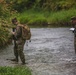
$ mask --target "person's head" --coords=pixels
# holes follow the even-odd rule
[[[13,24],[16,25],[18,24],[17,18],[13,18],[12,21]]]
[[[76,25],[74,27],[76,30]]]
[[[76,22],[76,16],[72,17],[71,20],[72,24],[74,24],[75,26]]]

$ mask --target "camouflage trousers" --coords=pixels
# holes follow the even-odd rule
[[[76,37],[74,37],[74,44],[75,54],[76,52]]]
[[[17,63],[18,62],[18,58],[20,55],[20,58],[23,64],[24,62],[25,64],[25,57],[23,52],[25,41],[26,40],[18,39],[20,40],[14,41],[14,54],[16,58]]]

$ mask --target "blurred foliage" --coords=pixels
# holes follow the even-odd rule
[[[76,0],[5,0],[7,4],[8,3],[11,4],[11,8],[17,10],[19,12],[21,12],[25,10],[31,9],[40,10],[44,10],[55,11],[59,10],[72,8],[76,6]]]
[[[1,0],[0,1],[0,18],[6,17],[5,18],[10,16],[10,11],[8,9],[8,5],[5,1]]]
[[[9,41],[10,35],[9,36],[10,31],[8,30],[11,30],[7,27],[10,25],[10,18],[13,14],[14,12],[11,8],[12,5],[11,2],[9,3],[5,0],[0,0],[0,48],[5,45],[7,45],[7,43],[10,43],[11,39]]]
[[[6,44],[11,42],[9,41],[12,41],[12,38],[10,39],[10,34],[9,36],[10,32],[8,26],[9,26],[7,21],[6,21],[2,19],[0,19],[0,47],[1,47],[5,45],[8,45]],[[10,40],[8,40],[9,38]]]
[[[76,7],[76,0],[0,0],[0,8],[1,12],[0,10],[0,16],[6,16],[4,17],[11,16],[13,14],[15,13],[13,12],[18,12],[16,11],[21,12],[22,12],[26,10],[26,11],[30,9],[33,9],[38,11],[41,10],[55,11],[62,10],[66,9],[65,10],[67,9],[74,8]]]
[[[49,27],[60,27],[58,26],[62,27],[66,27],[64,26],[69,27],[72,25],[70,23],[71,17],[76,16],[75,12],[76,14],[76,9],[74,8],[71,9],[67,10],[58,11],[54,12],[56,11],[52,12],[47,11],[43,12],[45,11],[40,11],[28,10],[22,13],[18,14],[18,17],[17,17],[20,22],[26,24],[28,24],[31,28],[31,26],[34,27],[42,27],[40,26],[45,27],[43,26],[47,27],[48,27],[49,24]]]

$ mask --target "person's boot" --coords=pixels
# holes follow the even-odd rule
[[[23,62],[22,61],[22,65],[25,65],[27,63]]]
[[[10,60],[12,61],[16,61],[16,58],[12,59]]]
[[[18,62],[18,58],[13,58],[15,59],[11,59],[11,61],[15,61]]]
[[[75,55],[76,53],[76,48],[75,50]]]

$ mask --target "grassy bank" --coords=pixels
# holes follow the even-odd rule
[[[28,69],[30,68],[24,67],[13,67],[15,68],[11,67],[0,67],[0,75],[32,75],[31,72],[32,71]]]
[[[42,27],[46,27],[47,26],[47,27],[54,27],[55,25],[56,27],[63,26],[64,27],[64,26],[69,26],[69,25],[67,25],[67,23],[69,23],[70,19],[72,16],[76,16],[75,12],[76,13],[76,9],[74,8],[73,9],[69,9],[69,10],[62,10],[62,11],[51,12],[51,11],[34,11],[34,10],[29,10],[19,14],[17,14],[17,16],[21,23],[25,23],[31,26],[30,26],[37,27],[39,26],[39,27],[42,26]],[[66,24],[66,25],[65,25]]]

